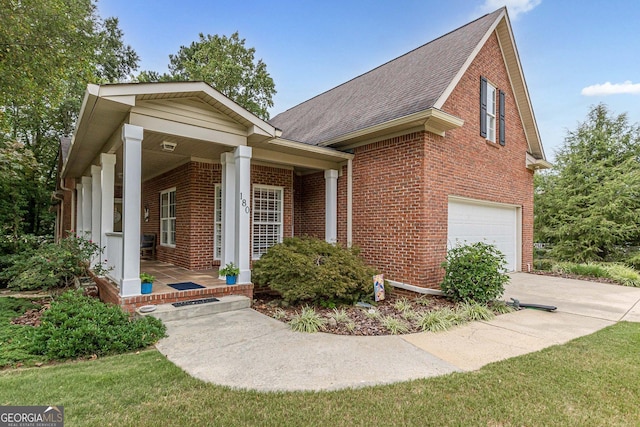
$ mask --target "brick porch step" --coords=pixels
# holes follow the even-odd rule
[[[217,297],[219,301],[175,307],[171,304],[158,304],[156,310],[148,313],[141,313],[140,308],[136,309],[136,314],[143,316],[150,315],[160,319],[164,322],[196,317],[249,308],[251,305],[251,301],[248,297],[239,295],[231,295],[225,296]],[[208,296],[203,298],[210,298]]]

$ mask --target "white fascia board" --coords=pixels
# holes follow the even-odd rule
[[[325,147],[348,141],[357,138],[363,141],[370,141],[365,137],[368,135],[378,135],[388,130],[390,134],[401,129],[410,129],[420,125],[423,130],[429,131],[444,136],[446,131],[461,127],[465,123],[462,119],[435,108],[430,108],[425,110],[395,119],[376,125],[350,133],[319,144],[319,146]]]

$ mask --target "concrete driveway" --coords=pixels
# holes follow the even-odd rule
[[[286,325],[250,309],[167,322],[168,337],[158,342],[157,349],[195,378],[221,385],[265,391],[328,390],[397,382],[477,369],[488,363],[532,352],[591,333],[622,320],[640,322],[640,289],[522,273],[512,274],[504,299],[513,297],[525,302],[555,305],[559,309],[552,313],[534,310],[525,310],[500,316],[489,322],[475,322],[440,333],[422,333],[400,336],[358,337],[340,336],[322,333],[310,334],[292,332]]]

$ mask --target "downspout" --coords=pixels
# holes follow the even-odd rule
[[[352,221],[353,187],[353,170],[352,159],[348,159],[347,162],[347,247],[351,247],[353,242],[352,239]]]

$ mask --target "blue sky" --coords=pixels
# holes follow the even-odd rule
[[[603,102],[616,114],[627,112],[631,123],[640,123],[640,2],[636,0],[435,0],[367,0],[280,1],[200,0],[99,0],[98,5],[101,17],[118,16],[125,40],[139,53],[141,69],[167,72],[168,56],[197,39],[199,33],[229,35],[237,30],[249,47],[256,47],[256,57],[264,60],[276,86],[272,116],[386,62],[504,5],[508,7],[516,42],[547,158],[551,160],[569,130],[573,130],[585,119],[591,105]]]

